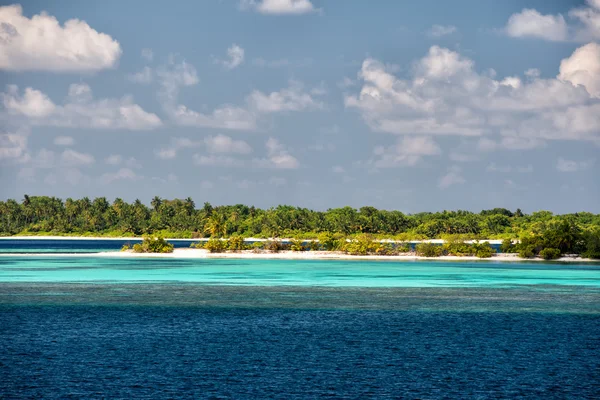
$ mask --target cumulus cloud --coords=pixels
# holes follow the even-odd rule
[[[164,109],[174,122],[183,126],[205,127],[235,130],[257,130],[258,121],[263,115],[281,112],[288,112],[309,110],[323,108],[323,104],[314,98],[323,92],[309,93],[300,82],[291,81],[289,87],[267,94],[256,90],[246,97],[245,104],[241,105],[224,104],[207,113],[195,111],[178,102],[179,87],[195,85],[198,81],[195,68],[185,63],[172,63],[158,72],[162,87],[160,97]]]
[[[243,10],[251,9],[263,14],[278,15],[298,15],[310,13],[318,11],[313,5],[310,0],[240,0],[240,8]]]
[[[561,14],[553,15],[544,15],[534,9],[524,9],[520,12],[510,16],[505,29],[506,34],[513,37],[532,37],[552,41],[569,41],[586,42],[600,39],[600,2],[597,0],[586,0],[587,7],[579,7],[568,10],[567,19]]]
[[[432,26],[428,32],[429,36],[437,38],[445,36],[450,35],[457,32],[457,30],[456,26],[450,25],[445,26],[436,24]]]
[[[560,65],[560,70],[558,78],[564,81],[568,81],[575,85],[581,85],[586,88],[589,94],[600,99],[600,45],[596,43],[590,43],[577,49],[569,58],[563,59]]]
[[[557,160],[556,169],[561,172],[576,172],[586,170],[590,168],[594,165],[594,160],[576,161],[565,159],[561,157]]]
[[[193,141],[188,138],[172,138],[170,142],[169,146],[161,148],[155,151],[155,155],[159,158],[164,159],[172,159],[176,157],[179,150],[186,148],[192,148],[201,145],[201,142]]]
[[[111,173],[106,173],[101,175],[99,179],[101,183],[106,184],[110,184],[116,181],[134,181],[143,178],[136,173],[136,172],[129,168],[120,168],[117,172]]]
[[[95,163],[95,158],[91,154],[83,153],[78,152],[72,149],[67,149],[63,151],[60,157],[60,161],[63,166],[71,167],[86,166],[90,165]]]
[[[398,140],[395,145],[389,147],[379,146],[374,149],[374,153],[377,158],[371,163],[377,168],[389,168],[401,166],[415,166],[423,156],[432,156],[441,154],[441,149],[431,137],[427,136],[405,136]]]
[[[110,36],[99,32],[90,27],[86,22],[75,19],[69,19],[62,27],[56,18],[43,12],[30,18],[23,16],[21,5],[0,6],[0,69],[17,71],[32,70],[41,70],[57,72],[91,72],[114,67],[122,52],[120,44]]]
[[[245,164],[243,161],[236,158],[230,156],[216,155],[208,155],[194,154],[193,160],[196,165],[205,166],[235,167],[241,167]]]
[[[28,153],[28,138],[26,134],[22,132],[18,132],[14,133],[0,133],[0,162],[4,161],[13,162],[26,162],[30,157]]]
[[[289,153],[287,149],[275,138],[271,137],[266,141],[267,158],[259,159],[255,159],[254,163],[257,167],[264,168],[287,169],[296,169],[299,167],[299,163],[297,159]]]
[[[244,62],[245,53],[244,49],[236,44],[234,44],[227,49],[227,59],[225,60],[216,59],[215,61],[223,66],[228,69],[234,69],[240,65]]]
[[[205,138],[204,143],[208,152],[211,153],[228,153],[247,154],[252,152],[252,148],[245,142],[241,140],[235,140],[230,137],[223,135],[218,135]]]
[[[576,50],[571,57],[563,60],[561,72],[557,78],[541,79],[529,70],[528,80],[523,81],[518,77],[495,79],[494,74],[477,72],[473,61],[451,50],[433,45],[426,56],[414,63],[410,79],[400,79],[390,72],[382,62],[369,58],[364,61],[357,77],[362,81],[362,88],[358,94],[345,95],[345,107],[356,108],[373,131],[405,135],[455,135],[479,137],[486,140],[488,149],[495,148],[523,149],[541,146],[548,140],[583,140],[600,142],[600,101],[589,94],[597,94],[597,86],[600,76],[595,72],[598,64],[596,46],[588,46]]]
[[[160,118],[154,114],[146,112],[138,105],[134,103],[131,97],[126,96],[120,99],[93,99],[90,87],[85,84],[71,84],[67,98],[63,105],[56,105],[45,93],[27,86],[21,95],[17,86],[11,84],[6,92],[0,94],[4,108],[11,118],[19,118],[34,125],[76,128],[119,129],[138,130],[146,130],[153,129],[162,125]]]
[[[153,80],[153,72],[151,68],[147,66],[146,65],[143,69],[135,73],[129,75],[128,77],[130,81],[141,84],[147,84],[152,82]]]
[[[73,145],[75,141],[74,141],[73,137],[67,136],[57,136],[56,138],[55,136],[53,143],[58,146],[71,146]]]
[[[439,188],[444,189],[454,185],[464,184],[466,182],[465,178],[461,174],[462,169],[457,166],[452,166],[448,169],[447,173],[440,178],[438,185]]]
[[[300,111],[314,109],[319,109],[323,108],[323,104],[315,99],[310,94],[306,92],[302,83],[295,81],[291,81],[288,88],[284,88],[279,91],[272,92],[267,94],[257,90],[253,91],[247,98],[247,102],[251,109],[259,113],[271,113],[291,111]],[[312,91],[312,95],[322,95],[323,91]]]

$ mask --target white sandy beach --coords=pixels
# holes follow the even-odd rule
[[[523,262],[536,261],[540,262],[547,261],[540,258],[527,259],[519,258],[516,253],[504,254],[496,254],[489,258],[479,258],[472,256],[444,256],[431,258],[418,256],[413,253],[393,256],[371,255],[362,256],[345,254],[341,252],[313,251],[296,252],[292,251],[282,251],[277,253],[265,252],[256,253],[252,250],[248,250],[237,252],[211,253],[206,249],[181,248],[175,250],[171,253],[135,253],[131,251],[115,251],[92,253],[21,253],[1,254],[1,256],[26,256],[61,257],[96,257],[119,258],[159,258],[182,259],[264,259],[311,260],[357,260],[402,261],[426,260],[431,261],[477,261],[500,262]],[[599,260],[588,259],[575,256],[568,256],[552,261],[565,262],[600,262]]]

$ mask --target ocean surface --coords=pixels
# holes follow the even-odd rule
[[[413,261],[409,262],[371,261],[128,259],[70,255],[0,255],[0,398],[207,398],[254,399],[357,398],[485,399],[489,398],[600,399],[600,264]],[[67,245],[58,243],[55,252]],[[25,251],[14,247],[12,253]]]

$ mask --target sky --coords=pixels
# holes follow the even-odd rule
[[[148,204],[153,195],[168,198],[192,197],[198,204],[245,204],[266,207],[287,204],[321,210],[349,205],[401,210],[406,213],[458,209],[477,211],[497,207],[527,211],[548,210],[558,213],[600,210],[600,0],[479,0],[391,2],[315,0],[129,1],[28,1],[17,4],[0,1],[0,198],[22,199],[24,194],[74,197],[139,199]]]

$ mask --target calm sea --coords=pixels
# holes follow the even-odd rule
[[[282,398],[481,398],[599,399],[600,395],[600,264],[590,264],[409,261],[405,262],[262,260],[119,259],[118,258],[41,255],[0,255],[0,398]],[[69,241],[47,250],[59,252],[73,243]]]

